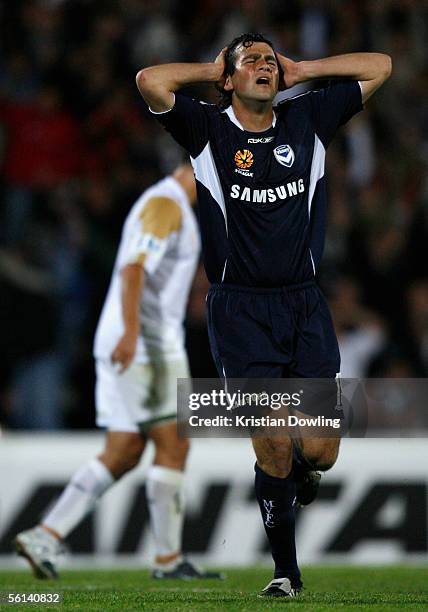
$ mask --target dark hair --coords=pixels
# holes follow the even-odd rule
[[[253,43],[258,42],[266,43],[268,45],[274,50],[272,42],[259,33],[249,32],[251,33],[244,33],[232,40],[227,47],[225,55],[225,65],[224,76],[233,75],[235,68],[236,49],[240,46],[247,48],[252,46]],[[219,104],[220,108],[226,108],[232,103],[232,92],[219,89],[221,96]],[[282,75],[282,70],[278,62],[278,66],[280,73],[280,79]]]

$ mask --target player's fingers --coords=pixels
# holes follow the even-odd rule
[[[132,359],[133,358],[128,356],[126,359],[125,357],[121,363],[121,367],[119,369],[119,374],[121,374],[125,372],[129,367],[131,363]]]
[[[220,64],[223,68],[223,73],[221,77],[215,84],[216,89],[222,93],[223,89],[225,82],[225,77],[224,73],[225,69],[225,55],[228,47],[224,47],[218,55],[215,60],[215,64]]]
[[[217,56],[215,60],[216,63],[224,62],[225,56],[227,50],[227,46],[225,47],[223,47],[223,48]]]
[[[126,354],[121,350],[119,349],[115,349],[112,354],[111,356],[111,360],[113,364],[122,364],[126,358]]]
[[[113,364],[118,362],[119,360],[120,362],[120,352],[118,348],[115,348],[111,354],[111,361]]]

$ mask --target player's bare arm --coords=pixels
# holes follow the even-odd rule
[[[137,340],[139,332],[139,310],[140,300],[144,279],[144,270],[141,263],[127,264],[121,271],[122,294],[122,314],[125,328],[123,333],[112,353],[111,358],[112,362],[120,364],[120,374],[128,368],[135,356]]]
[[[174,104],[174,92],[183,87],[195,83],[209,82],[216,83],[222,81],[224,70],[224,48],[217,57],[215,61],[210,63],[180,63],[166,64],[145,68],[139,71],[136,78],[136,82],[139,90],[142,96],[154,112],[164,112],[170,110]]]
[[[352,53],[311,61],[295,62],[278,53],[277,57],[284,71],[285,87],[289,88],[297,84],[315,79],[336,78],[348,77],[360,81],[362,89],[362,99],[364,103],[390,76],[392,69],[392,62],[390,56],[380,53]]]

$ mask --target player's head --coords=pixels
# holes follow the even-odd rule
[[[196,185],[194,176],[193,169],[190,163],[186,162],[178,166],[175,170],[172,175],[174,179],[178,181],[188,195],[189,200],[192,205],[196,203]]]
[[[244,99],[264,101],[272,101],[278,90],[279,79],[283,77],[282,70],[277,60],[272,43],[260,33],[245,33],[234,39],[227,47],[225,55],[225,82],[222,92],[221,106],[226,107],[232,103],[233,91],[239,97]]]

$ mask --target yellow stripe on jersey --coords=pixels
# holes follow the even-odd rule
[[[170,198],[164,197],[152,197],[146,203],[140,215],[140,219],[142,223],[142,230],[143,234],[149,234],[161,240],[164,239],[174,232],[179,231],[182,224],[182,212],[179,204]]]

